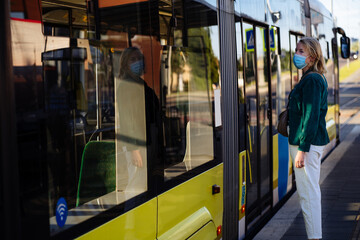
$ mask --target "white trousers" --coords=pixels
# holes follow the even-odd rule
[[[305,154],[304,165],[306,165],[302,168],[296,168],[294,162],[296,155],[298,151],[298,146],[290,145],[290,153],[293,163],[295,173],[296,185],[300,200],[300,203],[303,215],[307,233],[308,239],[322,239],[322,229],[321,206],[321,194],[319,182],[320,176],[321,159],[325,146],[319,146],[311,145],[310,150]]]

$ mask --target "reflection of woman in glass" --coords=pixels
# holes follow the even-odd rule
[[[136,195],[147,190],[148,183],[147,173],[148,175],[148,161],[154,158],[153,154],[158,151],[153,147],[157,144],[156,136],[159,130],[154,128],[154,119],[159,116],[154,116],[158,107],[158,103],[157,98],[153,90],[147,86],[145,82],[141,77],[144,71],[144,59],[143,55],[138,48],[131,47],[124,50],[120,58],[120,63],[119,78],[116,82],[115,90],[116,114],[116,138],[117,162],[119,166],[126,161],[127,162],[128,180],[125,192],[132,192]],[[118,186],[123,184],[118,182]]]
[[[319,183],[321,159],[325,146],[329,141],[326,125],[325,117],[328,109],[327,102],[328,88],[326,80],[323,74],[326,73],[324,60],[320,45],[316,39],[309,37],[305,37],[298,42],[293,60],[296,67],[303,70],[303,76],[300,81],[294,88],[290,95],[289,102],[289,137],[290,151],[294,164],[297,190],[300,197],[300,202],[305,222],[308,239],[318,239],[322,238],[321,216],[321,195]]]

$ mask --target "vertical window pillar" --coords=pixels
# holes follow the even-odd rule
[[[236,57],[235,25],[234,12],[234,4],[232,0],[219,0],[218,4],[219,8],[219,22],[220,44],[220,64],[222,105],[223,113],[223,150],[224,172],[224,195],[223,232],[224,239],[238,239],[238,219],[239,205],[238,201],[239,189],[238,169],[239,171],[238,150],[238,107]]]
[[[16,125],[14,99],[12,64],[11,41],[9,7],[9,1],[2,1],[0,9],[0,55],[1,59],[0,70],[0,178],[0,226],[1,234],[3,239],[20,239],[20,227],[19,204],[18,170],[16,140]]]

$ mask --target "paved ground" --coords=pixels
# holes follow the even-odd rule
[[[352,239],[352,235],[359,235],[360,224],[358,227],[360,206],[360,125],[356,125],[333,152],[327,158],[322,164],[321,177],[322,204],[323,218],[323,239],[332,240]],[[261,240],[276,239],[289,240],[306,239],[305,227],[298,200],[297,191],[289,200],[259,233],[253,239]]]
[[[349,124],[350,119],[353,121],[355,117],[354,117],[360,110],[360,69],[349,77],[340,83],[340,113],[341,111],[340,122],[341,126],[340,133],[340,140],[343,140],[356,124],[359,124],[360,122],[356,123]],[[356,117],[358,120],[360,117],[358,114]]]
[[[323,239],[326,240],[360,239],[360,132],[360,69],[357,75],[355,74],[341,84],[341,91],[340,108],[342,113],[341,118],[340,144],[336,148],[326,159],[322,164],[320,184],[321,184],[322,198]],[[260,240],[276,239],[287,240],[300,240],[307,239],[304,222],[299,203],[297,191],[289,200],[253,239]]]

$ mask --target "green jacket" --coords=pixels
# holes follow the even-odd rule
[[[311,144],[321,146],[325,145],[330,142],[327,131],[325,117],[328,109],[327,100],[328,92],[327,90],[328,86],[326,80],[320,74],[314,73],[310,73],[306,75],[310,70],[303,74],[305,75],[297,85],[296,85],[290,94],[288,107],[289,111],[289,144],[294,145],[298,145],[300,151],[308,152]]]

